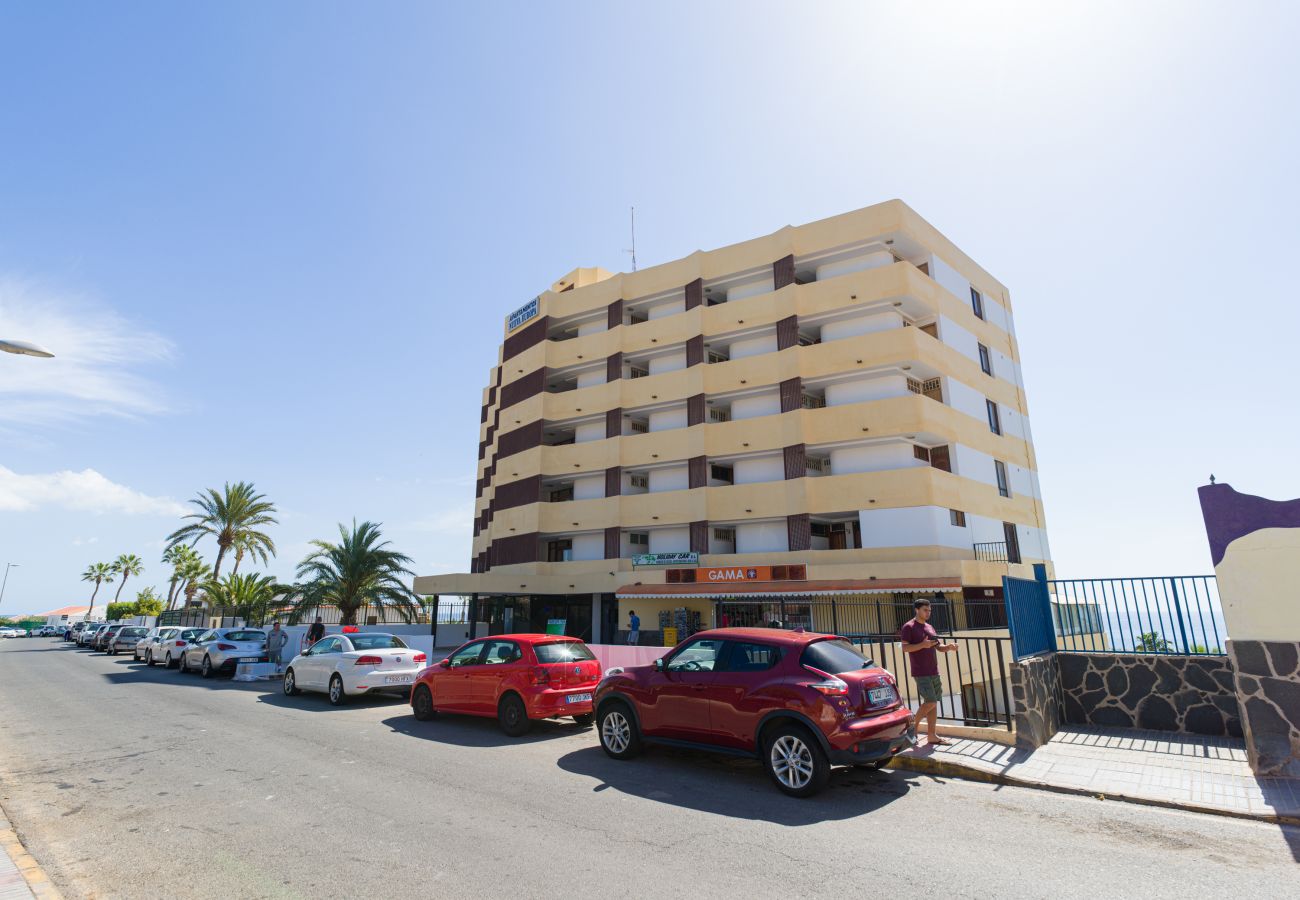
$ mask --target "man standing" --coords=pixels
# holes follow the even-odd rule
[[[633,609],[629,611],[630,617],[629,621],[630,625],[630,629],[627,641],[628,645],[639,645],[639,636],[640,620]]]
[[[325,633],[325,628],[322,618],[319,614],[314,623],[310,626],[307,637],[309,645],[316,643],[324,637]]]
[[[281,671],[282,651],[288,640],[287,634],[282,629],[278,621],[273,624],[272,629],[267,638],[268,661],[274,664],[277,672]]]
[[[945,745],[949,742],[938,736],[936,731],[937,705],[943,697],[943,684],[939,673],[938,652],[954,652],[958,647],[954,644],[945,644],[939,639],[936,631],[928,621],[931,615],[931,602],[921,598],[914,603],[914,617],[902,626],[899,633],[903,651],[908,654],[911,674],[917,686],[918,694],[921,702],[914,717],[914,726],[919,733],[921,719],[926,720],[928,745]]]

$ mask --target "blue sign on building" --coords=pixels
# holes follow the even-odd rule
[[[540,306],[540,297],[535,297],[527,303],[510,314],[508,318],[507,331],[513,331],[538,315]]]

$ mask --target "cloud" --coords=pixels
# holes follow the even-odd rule
[[[171,360],[174,350],[172,342],[160,335],[140,328],[91,298],[60,292],[29,280],[0,276],[0,337],[36,342],[56,354],[52,360],[0,355],[0,426],[52,424],[78,421],[90,416],[115,416],[133,418],[162,413],[168,409],[161,386],[133,372],[134,367]]]
[[[98,543],[98,537],[92,537],[85,539],[78,537],[72,541],[72,545],[75,546],[92,545]],[[4,497],[0,494],[0,509],[3,509]]]
[[[135,515],[176,516],[184,515],[187,511],[184,505],[170,498],[150,496],[114,482],[91,468],[77,472],[66,470],[52,473],[21,475],[0,465],[0,511],[13,512],[33,511],[53,507],[83,512]]]

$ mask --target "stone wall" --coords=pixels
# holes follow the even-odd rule
[[[1228,651],[1236,672],[1236,690],[1242,701],[1248,756],[1256,774],[1300,777],[1300,644],[1293,642],[1269,642],[1250,640],[1228,640]]]
[[[1011,663],[1010,676],[1017,746],[1028,749],[1034,749],[1047,743],[1059,729],[1061,722],[1061,693],[1057,658],[1057,654],[1049,653]]]
[[[1057,653],[1062,702],[1062,720],[1071,724],[1110,726],[1241,737],[1243,733],[1232,663],[1225,657],[1096,653]]]

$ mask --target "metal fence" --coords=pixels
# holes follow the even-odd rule
[[[1010,684],[1011,649],[1009,637],[967,637],[959,636],[944,639],[957,645],[957,651],[938,654],[944,693],[938,704],[937,715],[939,719],[969,726],[1013,728]],[[894,674],[905,703],[913,708],[920,703],[901,644],[895,639],[883,636],[854,641],[865,655]]]
[[[344,616],[338,606],[324,605],[296,611],[289,605],[272,603],[257,606],[235,607],[192,606],[163,612],[158,617],[158,625],[181,625],[199,627],[219,627],[235,624],[236,620],[248,626],[265,627],[276,621],[286,624],[311,624],[319,616],[325,625],[340,625]],[[455,622],[455,618],[443,618],[445,606],[449,615],[454,614],[455,603],[445,600],[440,604],[432,598],[418,598],[418,602],[410,607],[374,604],[362,606],[356,610],[354,620],[357,625],[410,624],[432,624],[436,609],[439,622]]]
[[[1101,651],[1153,654],[1223,655],[1226,634],[1215,576],[1187,576],[1059,580],[1047,581],[1059,650],[1080,652]]]

